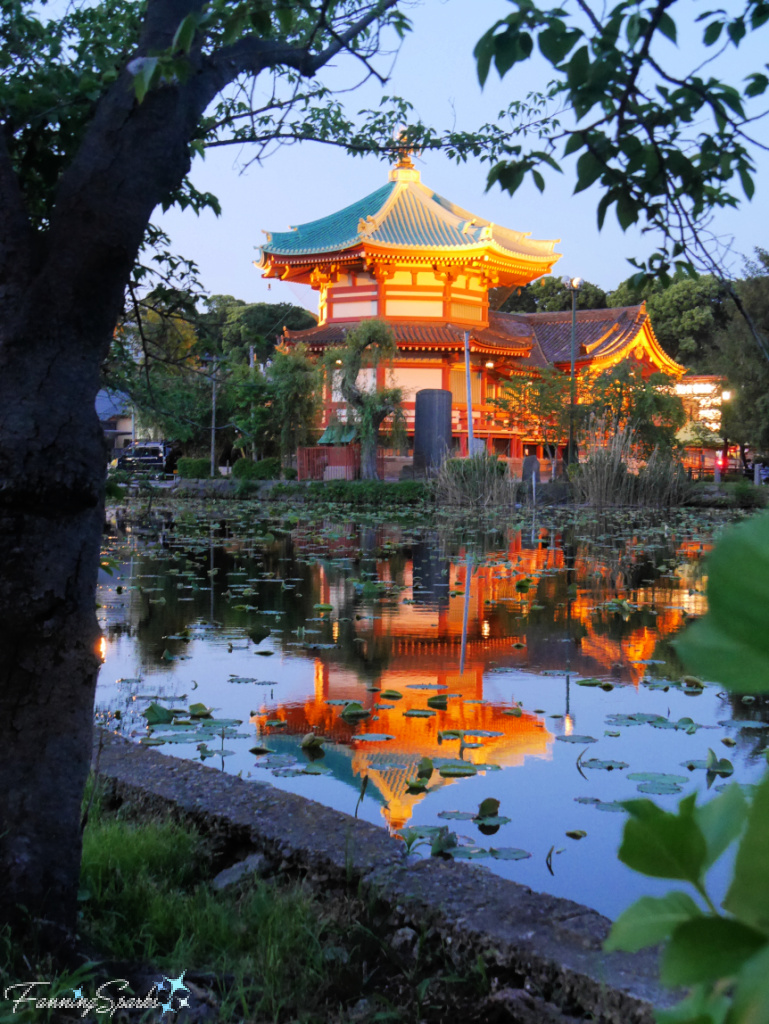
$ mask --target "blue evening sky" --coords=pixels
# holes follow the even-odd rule
[[[214,192],[222,202],[223,216],[172,212],[158,219],[171,236],[174,250],[194,259],[200,267],[202,285],[212,293],[230,294],[247,301],[294,302],[316,310],[315,294],[307,287],[264,281],[253,263],[266,230],[277,231],[333,212],[376,189],[387,180],[388,165],[374,158],[353,158],[330,146],[306,143],[277,150],[260,165],[248,166],[249,150],[230,147],[209,151],[204,162],[196,159],[191,177],[198,188]],[[548,77],[544,62],[536,59],[514,68],[501,82],[493,68],[483,91],[479,86],[472,51],[477,40],[494,21],[511,10],[506,0],[426,0],[409,8],[415,30],[404,41],[387,86],[371,82],[347,96],[350,111],[377,106],[383,94],[399,94],[411,101],[418,116],[439,128],[470,128],[493,120],[512,98],[524,98],[530,90],[544,87]],[[652,238],[632,229],[623,234],[611,211],[600,234],[596,228],[595,207],[600,194],[594,188],[574,196],[574,164],[567,161],[564,174],[549,173],[544,195],[528,183],[512,197],[495,187],[485,192],[487,165],[477,162],[457,165],[442,155],[428,154],[416,161],[424,182],[437,192],[474,213],[512,229],[532,232],[534,238],[561,239],[555,249],[563,254],[554,271],[559,274],[578,275],[609,290],[633,272],[626,258],[644,257],[654,250]],[[719,214],[713,230],[733,247],[731,271],[738,275],[744,258],[757,246],[769,247],[766,178],[769,162],[760,162],[755,200]],[[680,48],[665,55],[675,73],[702,60],[701,26],[681,26],[682,19],[712,8],[698,0],[681,0],[672,11],[679,21]],[[736,82],[751,70],[760,70],[766,59],[761,47],[769,33],[765,30],[702,70],[703,77],[724,72]],[[360,79],[360,66],[344,55],[323,80],[348,85]],[[757,127],[767,142],[767,129],[761,121]],[[727,0],[726,9],[743,7]]]

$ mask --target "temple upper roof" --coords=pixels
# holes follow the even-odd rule
[[[297,257],[344,251],[365,244],[397,251],[418,250],[442,251],[456,254],[490,248],[500,255],[541,264],[541,273],[546,273],[559,257],[553,250],[556,240],[543,241],[530,238],[529,234],[501,227],[454,204],[422,184],[419,173],[408,161],[390,170],[390,181],[376,191],[339,211],[323,218],[292,227],[290,231],[267,233],[267,240],[261,248],[263,257]]]

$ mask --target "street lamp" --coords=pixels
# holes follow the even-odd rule
[[[576,348],[576,315],[578,294],[583,284],[583,279],[576,277],[572,278],[564,277],[563,284],[571,292],[572,300],[572,313],[570,363],[570,395],[569,418],[569,434],[567,464],[571,465],[577,462],[575,444],[575,416],[576,394],[575,362]]]

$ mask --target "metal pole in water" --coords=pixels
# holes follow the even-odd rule
[[[472,413],[472,395],[470,369],[469,331],[464,331],[464,349],[466,384],[467,416],[468,430],[468,455],[472,456],[474,452],[473,418]]]

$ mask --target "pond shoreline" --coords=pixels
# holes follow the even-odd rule
[[[654,1008],[672,1004],[674,998],[657,984],[657,954],[602,953],[601,944],[611,923],[595,911],[574,902],[536,892],[474,866],[432,858],[424,860],[404,856],[404,846],[380,828],[268,784],[244,780],[204,765],[159,754],[99,728],[95,733],[93,767],[118,800],[126,798],[151,814],[161,809],[193,823],[228,851],[233,862],[259,852],[280,870],[303,878],[312,886],[326,890],[344,887],[388,907],[388,938],[401,929],[412,928],[449,948],[458,970],[482,957],[499,972],[510,995],[511,1019],[523,1021],[569,1022],[588,1015],[599,1024],[651,1024]]]

